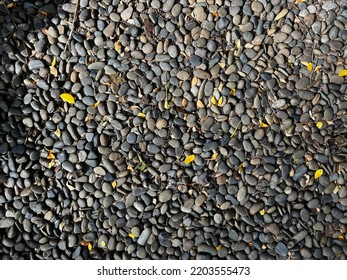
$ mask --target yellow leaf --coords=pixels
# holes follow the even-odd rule
[[[170,108],[168,100],[165,100],[164,107],[165,109],[169,109]]]
[[[211,98],[211,103],[216,106],[217,106],[218,102],[217,100],[213,95]]]
[[[55,163],[55,161],[53,158],[48,165],[48,167],[49,169],[53,167]]]
[[[115,179],[114,182],[113,180],[111,184],[113,188],[116,188],[117,184],[117,182]]]
[[[189,164],[190,163],[193,161],[194,161],[195,157],[195,155],[193,154],[188,156],[187,156],[184,161],[185,164]]]
[[[231,95],[229,96],[235,95],[236,91],[236,89],[234,88],[232,89],[231,90],[229,95]]]
[[[91,106],[94,108],[96,108],[100,103],[100,101],[98,101]]]
[[[88,249],[89,251],[92,250],[93,247],[91,243],[89,241],[88,245]]]
[[[339,191],[341,187],[338,185],[336,185],[333,191],[334,194],[337,194]]]
[[[49,152],[47,158],[48,159],[54,160],[55,158],[55,157],[52,150],[49,150]]]
[[[128,234],[130,238],[134,239],[135,238],[134,234],[130,233]]]
[[[312,63],[313,62],[309,62],[307,66],[308,71],[312,71],[313,66]]]
[[[57,61],[55,56],[54,55],[52,62],[51,61],[51,65],[53,68],[56,64],[56,60]]]
[[[316,171],[314,175],[314,179],[317,179],[322,176],[323,172],[323,169],[320,169],[316,170]]]
[[[59,139],[61,136],[61,132],[59,128],[56,129],[58,130],[54,131],[54,133]]]
[[[67,93],[64,93],[60,95],[60,97],[62,100],[71,104],[74,104],[75,102],[74,98],[71,94]]]
[[[347,76],[347,69],[344,69],[340,71],[338,75],[338,76],[342,77]]]
[[[323,66],[320,65],[316,66],[315,71],[317,74],[319,71],[322,67]]]
[[[53,66],[49,66],[50,72],[51,75],[55,77],[59,74],[58,73],[57,69]]]
[[[106,242],[105,241],[101,241],[100,245],[102,248],[106,247]]]
[[[204,108],[205,106],[201,100],[198,100],[197,102],[197,106],[200,108]]]
[[[144,113],[140,112],[138,114],[139,117],[145,118],[146,115]]]
[[[240,173],[242,173],[243,169],[243,165],[242,162],[239,166],[238,171]]]
[[[194,87],[198,82],[198,78],[197,77],[193,77],[191,84],[191,87]]]
[[[218,100],[217,106],[221,106],[221,105],[223,102],[223,97],[220,97]]]
[[[212,16],[214,17],[218,17],[219,15],[220,14],[216,11],[214,12],[212,12]]]
[[[323,122],[319,121],[316,123],[316,127],[319,129],[321,129],[323,125]]]
[[[223,83],[220,83],[218,87],[219,92],[221,92],[223,88]]]
[[[268,125],[260,120],[259,121],[260,127],[264,128],[268,127]]]
[[[218,153],[214,153],[211,158],[211,160],[215,160],[218,156],[219,154]]]
[[[265,210],[263,209],[259,211],[260,215],[262,215],[262,217],[265,213]]]
[[[122,46],[120,41],[118,40],[119,41],[115,42],[114,46],[116,53],[117,51],[120,55],[121,51],[121,48]]]
[[[216,245],[216,250],[219,251],[220,251],[222,247],[223,246],[219,245],[217,247]]]

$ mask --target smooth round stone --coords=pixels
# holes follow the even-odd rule
[[[276,253],[281,256],[286,257],[288,253],[288,249],[286,245],[282,242],[281,242],[277,243],[277,244],[275,248]]]
[[[62,164],[62,168],[67,171],[69,172],[73,172],[75,170],[75,166],[70,162],[68,161],[64,161]]]
[[[167,189],[167,190],[162,191],[159,195],[159,201],[164,203],[169,201],[170,199],[171,201],[172,195],[172,191]]]

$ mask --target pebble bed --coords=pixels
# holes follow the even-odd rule
[[[241,259],[346,259],[347,255],[347,77],[342,74],[347,65],[347,1],[243,0],[109,0],[39,1],[3,0],[0,5],[0,259],[7,259]]]

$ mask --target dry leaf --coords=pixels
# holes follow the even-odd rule
[[[88,246],[89,242],[82,240],[81,239],[80,244],[83,246]]]
[[[48,165],[48,167],[49,169],[53,167],[55,163],[55,161],[53,158]]]
[[[201,100],[198,100],[197,102],[197,106],[200,108],[204,108],[205,106]]]
[[[218,17],[219,15],[220,14],[216,11],[214,12],[212,12],[212,16],[214,17]]]
[[[59,128],[56,129],[58,130],[54,131],[54,133],[59,139],[61,136],[61,132]]]
[[[216,106],[217,106],[218,102],[217,100],[213,95],[211,98],[211,103]]]
[[[120,55],[121,51],[121,48],[122,46],[120,41],[118,41],[120,40],[116,41],[114,45],[115,51],[119,53]]]
[[[259,211],[260,215],[262,215],[262,217],[265,213],[265,210],[263,209]]]
[[[319,129],[321,129],[323,125],[323,122],[319,121],[316,123],[316,127]]]
[[[243,170],[243,165],[242,163],[239,165],[238,172],[241,174]]]
[[[49,66],[50,72],[51,75],[55,77],[57,77],[58,73],[57,69],[53,66]]]
[[[93,247],[91,243],[89,241],[88,245],[88,249],[89,251],[92,250]]]
[[[194,161],[195,157],[195,155],[193,154],[188,156],[187,156],[184,161],[185,164],[189,164],[190,163],[193,161]]]
[[[342,77],[347,76],[347,69],[344,69],[340,71],[338,75],[338,76]]]
[[[75,102],[74,98],[71,94],[67,93],[64,93],[60,95],[60,97],[62,100],[71,104],[74,104]]]
[[[234,88],[232,89],[231,90],[229,95],[231,96],[235,95],[236,91],[236,89]]]
[[[133,239],[135,238],[134,234],[130,233],[129,232],[129,237]]]
[[[220,251],[222,247],[223,246],[219,245],[217,247],[216,245],[216,250],[219,251]]]
[[[320,169],[316,170],[316,171],[314,175],[314,179],[317,179],[322,176],[323,172],[323,169]]]
[[[308,71],[310,71],[311,72],[313,67],[312,62],[309,62],[307,66]]]
[[[101,241],[100,245],[102,248],[106,247],[106,242],[105,241]]]
[[[49,150],[49,152],[47,158],[48,159],[54,160],[55,158],[55,157],[52,150]]]
[[[143,113],[141,112],[140,112],[139,112],[137,116],[144,118],[147,116]]]
[[[94,108],[96,108],[100,103],[100,101],[98,101],[91,106]]]
[[[117,182],[115,179],[114,182],[113,180],[111,184],[113,188],[116,188],[117,184]]]
[[[198,78],[197,77],[193,77],[191,84],[191,87],[194,87],[198,82]]]
[[[317,74],[319,71],[322,67],[323,66],[320,65],[316,66],[315,71]]]
[[[260,120],[259,119],[259,123],[260,127],[264,128],[268,127],[268,125]]]
[[[211,160],[213,160],[217,159],[217,158],[219,154],[218,153],[214,153],[211,158]]]
[[[51,61],[51,65],[53,68],[56,64],[56,60],[57,61],[56,57],[54,55],[52,62]]]
[[[220,107],[223,102],[223,97],[221,97],[218,99],[217,106],[219,106]]]
[[[170,107],[168,100],[165,100],[164,107],[165,109],[169,109]]]

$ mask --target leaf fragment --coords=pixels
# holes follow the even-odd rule
[[[323,169],[320,169],[316,170],[314,175],[314,179],[317,179],[321,177],[323,173]]]
[[[165,100],[164,107],[165,109],[169,109],[170,107],[168,100]]]
[[[47,158],[48,159],[54,160],[55,158],[55,157],[52,150],[49,150],[49,152]]]
[[[311,72],[313,67],[312,62],[309,62],[307,66],[308,71],[310,71]]]
[[[189,164],[190,163],[193,161],[194,161],[195,157],[195,155],[193,154],[188,156],[187,156],[184,161],[185,164]]]
[[[88,250],[91,251],[93,247],[91,243],[89,241],[88,246]]]
[[[145,118],[146,115],[144,113],[140,112],[138,114],[139,117]]]
[[[220,107],[223,102],[223,97],[222,96],[218,99],[217,106],[219,106]]]
[[[56,129],[58,130],[54,131],[54,133],[59,139],[61,136],[61,132],[59,128]]]
[[[197,102],[197,106],[200,108],[204,108],[205,106],[201,100],[198,100]]]
[[[217,247],[216,245],[216,250],[219,251],[222,249],[222,245],[218,245]]]
[[[100,103],[100,101],[98,101],[92,105],[92,108],[97,108],[97,107]]]
[[[319,129],[321,129],[323,125],[323,122],[319,121],[316,123],[316,127]]]
[[[122,46],[120,41],[119,40],[115,42],[114,47],[115,51],[120,54],[121,52],[121,48]]]
[[[338,75],[338,76],[342,77],[347,76],[347,69],[344,69],[340,71]]]
[[[217,106],[218,102],[217,100],[213,95],[211,98],[211,103],[216,106]]]
[[[220,14],[216,11],[212,12],[212,14],[213,17],[218,17],[219,15]]]
[[[263,209],[259,211],[259,212],[262,217],[265,213],[265,209]]]
[[[115,179],[114,182],[113,180],[111,184],[113,188],[116,188],[117,184],[117,182]]]
[[[241,174],[243,170],[243,165],[242,163],[239,165],[238,172]]]
[[[51,65],[53,68],[56,64],[57,59],[56,58],[54,55],[51,63]]]
[[[298,4],[306,2],[306,0],[296,0],[295,3],[296,4]]]
[[[53,159],[49,162],[48,167],[49,169],[53,167],[55,163],[55,160]]]
[[[81,240],[80,243],[82,246],[88,246],[89,244],[90,243],[84,240]]]
[[[106,247],[106,242],[104,240],[100,242],[100,245],[102,248]]]
[[[214,153],[211,158],[211,160],[213,160],[217,159],[217,158],[219,154],[218,153]]]
[[[57,69],[53,66],[49,66],[50,72],[51,75],[55,77],[57,77],[58,73]]]
[[[265,123],[260,120],[259,119],[259,123],[260,127],[264,128],[268,127],[268,124]]]
[[[134,234],[130,233],[129,232],[128,236],[133,239],[135,238]]]
[[[231,90],[229,95],[231,96],[235,95],[236,91],[236,89],[234,88],[232,89]]]
[[[74,97],[71,94],[67,93],[62,93],[60,96],[60,98],[64,101],[68,103],[73,104],[75,103]]]

